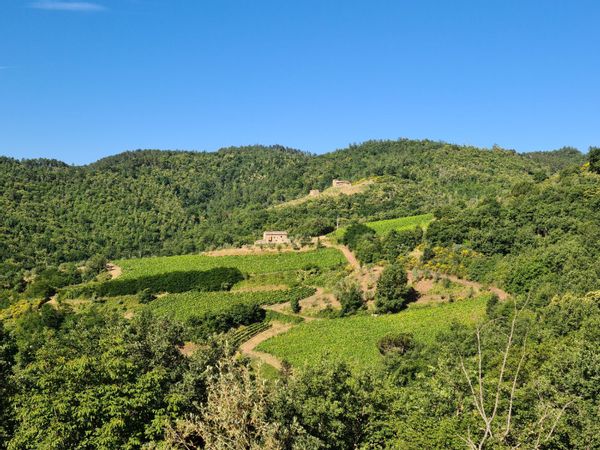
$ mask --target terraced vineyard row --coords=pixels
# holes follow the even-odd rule
[[[308,287],[299,287],[290,289],[269,291],[231,292],[189,292],[178,294],[168,294],[153,301],[147,307],[159,315],[168,315],[180,320],[186,320],[193,316],[198,317],[206,314],[227,311],[235,305],[244,304],[253,304],[264,305],[289,302],[294,299],[300,300],[314,294],[316,289]]]
[[[378,235],[385,235],[393,230],[398,231],[413,229],[419,226],[425,228],[433,219],[433,214],[424,214],[418,215],[370,222],[364,224],[375,230]],[[337,230],[333,233],[334,237],[341,238],[345,231],[345,226]]]
[[[258,346],[257,350],[269,353],[282,360],[286,360],[299,367],[308,362],[317,361],[321,356],[334,355],[357,368],[365,368],[377,366],[382,360],[377,348],[377,341],[389,332],[411,332],[418,341],[428,345],[434,343],[436,335],[441,331],[447,330],[453,322],[471,324],[484,317],[487,294],[474,298],[448,303],[426,306],[413,305],[401,313],[380,316],[360,315],[344,318],[301,323],[286,333],[265,341]]]
[[[248,326],[241,327],[234,331],[231,335],[230,342],[233,347],[236,348],[242,343],[250,339],[256,335],[267,329],[271,326],[269,322],[264,321],[262,322],[258,322]]]

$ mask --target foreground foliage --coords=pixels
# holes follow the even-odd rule
[[[189,358],[179,351],[183,328],[167,320],[143,314],[131,321],[92,311],[77,315],[45,306],[23,317],[8,333],[0,334],[0,356],[3,394],[0,413],[9,418],[1,423],[0,446],[11,448],[147,448],[224,449],[229,448],[284,449],[429,448],[436,449],[489,448],[543,448],[588,449],[600,446],[599,387],[597,381],[600,374],[600,292],[580,296],[568,295],[553,298],[547,306],[534,307],[525,299],[515,302],[491,302],[474,324],[451,323],[437,331],[425,321],[424,330],[390,327],[381,337],[371,341],[373,354],[383,362],[377,370],[340,361],[345,352],[308,359],[311,363],[284,370],[281,379],[270,382],[260,379],[246,362],[235,357],[225,341],[209,339]],[[378,318],[358,317],[321,322],[334,324],[409,316],[412,308],[398,315]],[[360,342],[359,327],[351,328],[356,342]],[[298,325],[295,330],[319,324]],[[443,312],[443,307],[423,309]]]

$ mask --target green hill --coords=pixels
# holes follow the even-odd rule
[[[96,254],[115,259],[156,255],[186,254],[222,246],[235,246],[254,241],[265,228],[285,229],[296,235],[317,235],[331,231],[337,218],[379,220],[430,212],[435,207],[508,191],[514,184],[551,174],[554,169],[542,159],[531,158],[500,149],[487,150],[430,141],[371,141],[319,156],[278,146],[230,148],[210,153],[145,150],[123,153],[86,166],[76,167],[52,160],[17,160],[0,157],[0,203],[3,213],[0,217],[0,258],[5,287],[22,277],[24,269],[83,260]],[[353,181],[377,176],[379,181],[357,195],[322,199],[284,208],[268,208],[303,196],[311,189],[325,189],[335,177]]]

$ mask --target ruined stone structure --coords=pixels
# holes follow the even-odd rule
[[[335,179],[332,182],[332,187],[349,187],[351,186],[351,182],[347,180]]]
[[[320,194],[320,190],[316,189],[312,189],[311,191],[310,189],[309,195],[312,196],[318,196]]]
[[[263,239],[255,242],[256,245],[264,245],[285,244],[291,244],[291,240],[290,240],[286,231],[265,231],[263,234]]]

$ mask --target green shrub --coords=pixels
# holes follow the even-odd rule
[[[297,314],[300,313],[301,309],[300,303],[298,298],[293,298],[290,303],[291,308],[293,313]]]
[[[343,283],[338,288],[337,297],[340,302],[342,307],[340,312],[342,316],[353,314],[359,310],[365,308],[365,303],[362,291],[356,283]]]
[[[389,333],[381,338],[378,342],[377,345],[380,354],[385,355],[393,352],[394,353],[402,355],[406,353],[414,347],[415,343],[413,335],[409,333]]]
[[[156,297],[149,289],[145,289],[139,293],[139,302],[143,304],[146,304],[154,300]]]
[[[342,242],[346,245],[352,249],[356,248],[360,240],[366,236],[375,236],[376,232],[371,228],[363,224],[355,223],[347,228],[342,238]]]
[[[207,339],[211,334],[225,332],[235,327],[242,325],[249,325],[254,323],[263,321],[267,313],[257,304],[238,303],[233,305],[228,309],[217,312],[207,313],[201,316],[190,317],[187,322],[187,327],[193,337],[197,339]]]
[[[387,266],[384,270],[377,284],[376,301],[375,305],[378,313],[395,313],[400,311],[414,296],[413,291],[407,284],[407,276],[404,268],[401,264],[395,263]]]

